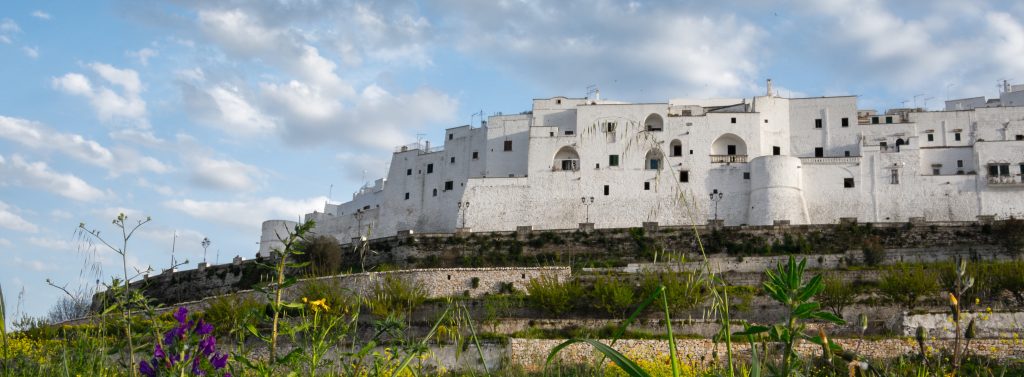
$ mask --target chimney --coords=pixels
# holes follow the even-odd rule
[[[599,89],[595,89],[595,100],[599,101],[600,99],[600,91]]]
[[[424,152],[429,152],[430,148],[430,141],[425,141]]]
[[[768,77],[766,86],[767,88],[766,93],[767,91],[767,96],[772,96],[773,90],[772,80],[769,78]]]
[[[1010,91],[1010,86],[1009,81],[1004,79],[1003,82],[1003,92],[1005,93],[1009,93]]]

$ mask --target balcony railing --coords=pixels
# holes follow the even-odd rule
[[[1024,187],[1024,179],[1022,179],[1021,174],[1016,175],[1002,176],[988,176],[988,184],[995,186],[1020,186]]]
[[[747,155],[710,155],[711,159],[711,163],[747,163]]]
[[[573,159],[564,159],[562,160],[554,160],[554,163],[552,167],[552,171],[579,171],[579,160]]]
[[[801,159],[802,164],[831,165],[855,164],[860,162],[860,157],[805,157]]]

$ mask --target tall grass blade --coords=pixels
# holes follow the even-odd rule
[[[678,364],[678,360],[675,340],[674,339],[667,298],[664,285],[663,285],[658,289],[661,293],[668,337],[669,338],[670,356],[671,368],[673,377],[679,377]]]
[[[453,307],[449,306],[443,313],[426,336],[421,341],[417,349],[422,349],[430,338],[434,337],[438,328],[448,315],[449,315]],[[410,352],[400,363],[394,371],[391,377],[398,377],[408,366],[412,359],[417,356],[417,352]]]
[[[549,355],[545,364],[545,370],[550,365],[559,352],[568,346],[577,343],[585,343],[589,344],[602,353],[606,357],[611,360],[631,377],[650,377],[650,375],[630,359],[609,346],[604,344],[597,340],[591,339],[570,339],[553,348]]]
[[[620,339],[627,329],[629,325],[633,323],[643,312],[650,305],[661,295],[665,288],[663,285],[657,289],[647,298],[642,302],[626,321],[623,322],[616,331],[610,343],[611,346],[614,346],[616,342]],[[606,356],[602,355],[602,357],[599,361],[598,365],[603,365]]]
[[[10,361],[6,333],[6,305],[3,294],[2,286],[0,286],[0,342],[3,348],[4,374],[5,376],[9,375],[9,365]]]
[[[484,368],[484,372],[489,374],[490,372],[483,354],[482,348],[478,337],[473,324],[473,320],[468,309],[464,304],[459,304],[462,306],[465,317],[470,330],[471,335],[475,345],[480,361]]]

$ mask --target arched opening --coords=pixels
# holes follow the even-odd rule
[[[734,134],[728,133],[721,136],[713,142],[711,150],[712,163],[723,163],[746,162],[747,150],[745,143],[742,138]]]
[[[663,155],[660,150],[656,149],[652,149],[648,151],[645,157],[645,162],[644,169],[649,170],[660,170],[663,166]]]
[[[569,146],[564,146],[556,152],[552,166],[552,171],[578,171],[580,166],[579,161],[579,156],[575,149]]]
[[[901,146],[906,145],[907,143],[904,139],[900,138],[899,137],[896,141],[896,151],[899,152]]]
[[[664,127],[664,122],[662,117],[656,113],[652,113],[645,119],[644,123],[646,131],[662,131]]]
[[[682,148],[681,141],[677,139],[674,139],[670,144],[670,156],[674,157],[678,157],[682,156]]]

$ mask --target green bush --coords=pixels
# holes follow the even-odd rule
[[[917,305],[918,300],[923,297],[934,296],[939,293],[938,273],[921,265],[910,266],[901,264],[889,268],[883,275],[879,283],[879,290],[883,296],[908,310],[914,309]]]
[[[634,288],[630,284],[615,276],[609,275],[605,275],[600,277],[594,282],[593,287],[589,295],[592,307],[613,316],[624,316],[625,312],[633,303]]]
[[[994,233],[997,239],[1001,240],[1002,245],[1007,253],[1014,256],[1020,255],[1024,250],[1024,220],[1011,217],[1007,220],[1003,221],[1001,225],[996,228]]]
[[[884,262],[886,255],[886,251],[881,242],[880,236],[868,236],[863,239],[861,248],[864,264],[870,266],[877,266]]]
[[[572,310],[577,302],[579,298],[583,296],[583,290],[577,281],[573,280],[561,282],[555,277],[543,276],[537,279],[532,279],[527,283],[528,297],[528,302],[533,308],[543,310],[555,316],[560,316]]]
[[[1024,261],[1013,261],[995,264],[990,272],[993,289],[999,292],[1005,291],[1011,294],[1016,301],[1016,305],[1024,305]]]
[[[217,297],[209,300],[209,305],[202,313],[203,319],[214,326],[214,333],[219,336],[232,336],[244,338],[246,333],[246,326],[258,324],[261,317],[264,305],[254,298],[236,294]]]
[[[646,271],[640,275],[640,299],[646,299],[661,285],[665,285],[668,304],[670,312],[677,313],[696,307],[703,303],[708,296],[706,281],[700,273],[690,272],[664,271],[660,272]],[[656,307],[652,305],[652,310]]]
[[[308,269],[309,273],[314,276],[325,276],[337,274],[341,271],[343,259],[343,254],[341,246],[335,238],[330,236],[322,235],[309,239],[301,245],[301,250],[304,254],[298,255],[300,260],[310,262]]]
[[[365,299],[365,303],[372,314],[380,318],[389,317],[391,316],[404,318],[423,303],[426,299],[426,294],[422,287],[417,285],[411,284],[390,274],[386,274],[384,278],[375,285],[369,297]]]
[[[326,304],[330,308],[324,312],[329,315],[343,315],[349,312],[359,304],[359,298],[351,293],[350,291],[341,287],[337,283],[327,280],[309,280],[303,283],[300,293],[302,297],[312,300],[326,299]]]
[[[849,284],[843,281],[835,274],[828,274],[823,277],[823,283],[824,287],[818,296],[819,302],[826,308],[838,317],[842,318],[842,313],[845,308],[855,303],[858,292],[855,284]]]

